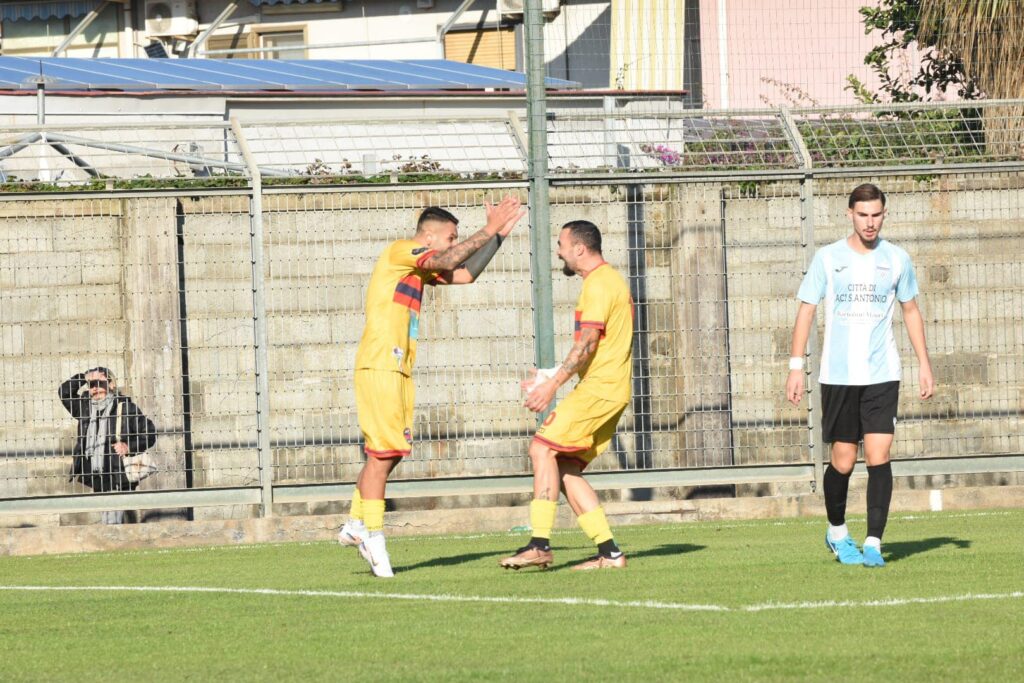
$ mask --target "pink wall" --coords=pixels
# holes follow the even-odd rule
[[[871,4],[871,0],[724,0],[728,74],[728,108],[756,108],[790,104],[784,92],[786,85],[798,86],[808,96],[822,105],[851,104],[857,103],[851,93],[844,90],[847,75],[852,73],[874,89],[877,81],[863,62],[865,54],[880,40],[877,35],[865,35],[858,8]],[[703,91],[706,108],[723,107],[718,11],[720,0],[700,0]],[[907,55],[905,69],[915,68],[917,55]],[[791,94],[803,107],[812,104],[805,98]],[[783,85],[770,84],[763,79],[773,79]]]

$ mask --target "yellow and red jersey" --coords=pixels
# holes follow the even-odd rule
[[[603,263],[584,277],[582,290],[575,309],[575,322],[574,339],[578,341],[582,329],[589,328],[600,330],[601,336],[596,352],[580,373],[581,381],[577,387],[605,400],[625,403],[629,401],[631,392],[633,317],[633,304],[628,285],[622,276],[609,264]]]
[[[437,252],[413,240],[405,239],[393,242],[386,248],[377,261],[368,285],[365,310],[366,321],[364,331],[357,350],[355,369],[391,370],[410,376],[415,360],[421,303],[424,285],[431,285],[438,281],[440,273],[422,268],[422,263]]]

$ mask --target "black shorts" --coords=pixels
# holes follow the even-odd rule
[[[823,441],[827,443],[838,442],[859,443],[865,434],[894,434],[896,424],[899,389],[898,380],[870,385],[856,386],[821,384],[822,422]]]

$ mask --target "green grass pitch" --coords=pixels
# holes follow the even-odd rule
[[[90,681],[263,680],[529,681],[584,680],[672,681],[691,680],[861,680],[865,681],[1020,680],[1024,666],[1024,510],[893,515],[884,543],[885,569],[839,566],[823,545],[824,519],[798,519],[621,527],[615,531],[631,565],[624,571],[572,572],[567,569],[593,552],[580,531],[559,531],[554,536],[555,564],[550,570],[500,570],[497,559],[523,543],[524,533],[441,537],[394,537],[388,541],[397,576],[389,581],[374,579],[355,551],[329,542],[32,557],[0,557],[0,680]],[[857,539],[864,537],[863,517],[849,522]]]

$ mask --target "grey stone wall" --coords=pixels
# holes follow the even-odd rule
[[[162,432],[153,453],[162,471],[142,485],[151,489],[252,485],[260,481],[256,442],[252,269],[247,196],[0,201],[0,368],[9,399],[0,403],[0,497],[79,492],[82,488],[66,481],[75,426],[57,399],[56,388],[64,378],[93,365],[109,365]],[[583,217],[602,226],[606,259],[633,281],[646,334],[638,341],[644,390],[624,416],[613,449],[593,467],[689,467],[807,461],[806,407],[794,408],[782,399],[795,299],[806,254],[801,245],[799,186],[795,183],[691,184],[676,185],[563,187],[551,191],[552,255],[559,225]],[[1018,257],[1024,228],[1020,177],[881,180],[891,199],[885,236],[909,251],[918,267],[921,301],[940,392],[930,403],[915,399],[916,365],[900,323],[896,326],[907,369],[896,454],[902,458],[1024,451],[1024,269]],[[275,480],[292,483],[351,481],[362,464],[351,372],[362,325],[366,281],[381,250],[390,240],[411,235],[419,209],[430,204],[447,206],[463,219],[459,230],[466,236],[484,223],[483,201],[498,194],[479,189],[320,193],[308,189],[264,196],[265,264],[272,456]],[[528,473],[526,450],[536,418],[522,407],[518,381],[534,363],[529,234],[524,220],[479,282],[471,286],[429,288],[424,297],[417,371],[416,449],[400,471],[406,477]],[[845,236],[848,181],[816,181],[813,208],[817,245]],[[553,256],[556,356],[562,359],[571,345],[572,312],[581,281],[564,277]]]

